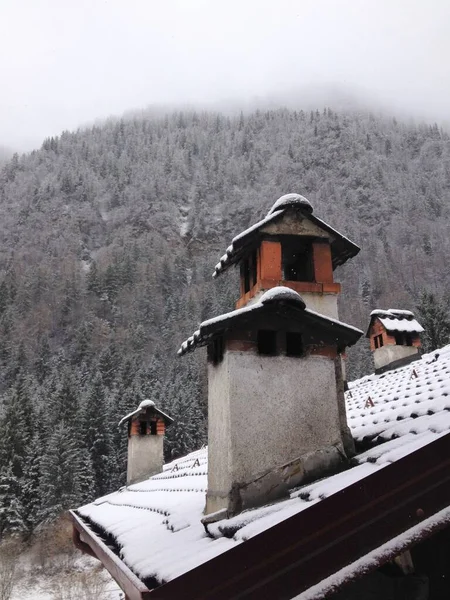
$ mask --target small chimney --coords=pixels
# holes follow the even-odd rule
[[[157,409],[153,401],[147,399],[142,401],[136,410],[123,418],[118,425],[127,422],[128,426],[128,452],[127,475],[127,486],[142,481],[153,475],[162,471],[164,461],[163,450],[163,442],[166,428],[173,423],[173,419],[161,411]]]
[[[421,346],[420,335],[424,330],[411,311],[396,309],[381,310],[377,309],[372,312],[366,336],[370,341],[370,346],[373,353],[375,369],[376,374],[403,366],[421,358],[420,350]]]

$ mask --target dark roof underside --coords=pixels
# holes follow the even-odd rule
[[[317,338],[321,334],[325,335],[327,339],[333,340],[341,350],[356,343],[361,336],[363,332],[353,327],[310,310],[301,308],[288,302],[280,302],[265,304],[257,304],[237,310],[202,323],[199,328],[182,346],[178,354],[182,355],[193,350],[197,347],[207,345],[216,337],[222,335],[225,331],[257,327],[268,318],[275,316],[283,317],[289,323],[303,324],[306,328],[315,330]]]

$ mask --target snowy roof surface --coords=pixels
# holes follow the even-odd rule
[[[241,258],[241,252],[244,247],[254,239],[254,235],[264,226],[282,216],[287,209],[293,208],[302,209],[309,219],[330,233],[336,239],[332,244],[333,267],[343,264],[350,258],[359,252],[359,247],[322,220],[313,215],[313,207],[307,199],[299,194],[291,193],[283,196],[278,199],[271,208],[267,216],[244,231],[234,237],[229,247],[216,265],[214,269],[213,277],[216,277]]]
[[[348,346],[356,342],[362,334],[362,331],[350,325],[325,315],[320,314],[307,308],[305,303],[301,296],[295,291],[284,286],[277,286],[265,292],[257,302],[224,314],[215,317],[202,322],[197,330],[186,340],[181,345],[178,351],[178,355],[181,356],[199,346],[206,344],[211,337],[212,332],[223,331],[237,318],[243,315],[247,315],[254,314],[278,303],[291,306],[298,309],[297,314],[297,318],[314,319],[323,325],[327,324],[341,330],[340,333],[345,329],[350,334],[353,340],[348,342]]]
[[[382,310],[378,309],[371,312],[371,323],[368,327],[372,324],[373,318],[378,318],[387,331],[393,331],[409,333],[420,333],[424,331],[423,327],[419,323],[415,318],[413,313],[407,310],[393,309]]]
[[[430,436],[450,432],[450,345],[439,350],[422,356],[422,359],[406,366],[377,375],[370,375],[349,384],[349,390],[346,394],[347,419],[354,439],[358,442],[377,444],[387,442],[375,448],[373,452],[384,452],[386,447],[395,448],[406,443],[413,443],[419,446],[428,443]]]
[[[208,525],[209,537],[201,521],[207,485],[207,449],[202,449],[166,465],[163,472],[143,482],[124,488],[79,509],[79,514],[112,535],[120,548],[122,560],[142,579],[154,578],[161,583],[167,582],[292,516],[428,444],[450,431],[450,345],[440,350],[424,356],[421,361],[385,374],[368,376],[352,383],[346,397],[349,424],[356,441],[367,443],[368,449],[355,457],[353,467],[343,472],[291,491],[288,499],[260,508],[246,511],[235,517]]]

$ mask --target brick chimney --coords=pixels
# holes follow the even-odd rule
[[[265,218],[261,221],[235,237],[224,255],[216,266],[213,276],[217,277],[233,264],[240,267],[240,295],[235,308],[240,308],[258,300],[265,291],[280,285],[297,291],[303,298],[308,308],[333,318],[338,318],[338,306],[337,302],[341,287],[334,279],[333,271],[359,252],[359,247],[315,215],[312,206],[308,200],[299,194],[286,194],[276,201]]]
[[[369,340],[374,359],[375,373],[380,373],[403,366],[421,358],[420,350],[421,346],[420,335],[424,330],[415,318],[413,313],[407,310],[393,309],[383,310],[377,309],[371,312],[369,325],[366,336]]]
[[[241,269],[241,294],[234,311],[203,322],[195,333],[183,343],[179,351],[180,356],[202,345],[207,345],[208,367],[208,489],[205,513],[225,512],[229,517],[248,507],[264,504],[286,494],[289,488],[336,470],[354,450],[353,441],[346,422],[341,354],[361,336],[362,332],[337,320],[337,294],[341,287],[333,281],[333,268],[357,253],[358,249],[352,242],[312,215],[312,207],[306,199],[296,194],[290,194],[278,200],[265,219],[236,237],[216,268],[215,277],[234,263]],[[316,311],[317,307],[323,307],[323,315]]]
[[[146,399],[140,403],[137,409],[123,418],[119,424],[128,423],[128,451],[127,474],[127,485],[139,482],[161,471],[164,463],[163,444],[165,429],[173,423],[173,419],[161,411],[157,409],[153,401]]]

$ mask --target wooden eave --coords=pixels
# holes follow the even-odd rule
[[[280,301],[255,307],[248,311],[236,310],[236,314],[230,313],[228,318],[213,321],[200,326],[200,333],[190,346],[187,351],[192,351],[197,347],[207,345],[216,337],[221,335],[225,332],[235,329],[244,329],[258,326],[266,319],[272,317],[281,317],[293,323],[303,324],[306,329],[316,329],[318,337],[321,333],[331,342],[335,342],[341,352],[347,347],[354,345],[362,335],[360,331],[343,323],[333,320],[307,309],[302,309],[291,303]]]
[[[145,585],[125,564],[104,542],[100,537],[96,535],[74,511],[69,511],[73,525],[73,538],[75,546],[84,552],[97,558],[104,566],[126,595],[129,600],[144,600],[151,598],[149,589]]]
[[[147,407],[147,410],[150,416],[154,415],[160,417],[164,422],[166,427],[170,427],[174,422],[174,419],[162,411],[155,407]]]
[[[129,414],[120,421],[119,425],[130,421],[143,415],[150,418],[154,416],[160,417],[164,422],[167,428],[174,423],[174,419],[165,413],[154,406],[144,406],[146,407],[136,409],[136,410]]]
[[[114,554],[72,513],[74,525],[130,599],[147,598],[158,600],[170,600],[185,598],[191,600],[259,600],[263,598],[290,599],[315,585],[423,521],[450,506],[450,433],[442,437],[282,522],[177,578],[152,590],[148,590]],[[340,583],[340,588],[395,557],[387,552],[370,569],[363,572],[355,571]],[[425,527],[418,543],[449,524],[436,522],[432,527]],[[401,548],[397,545],[395,552],[400,553],[414,545],[407,536]],[[309,598],[329,598],[338,588],[334,587],[332,592],[321,592]]]

